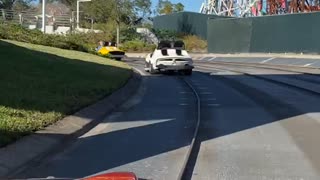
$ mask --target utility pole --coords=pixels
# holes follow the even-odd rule
[[[118,46],[120,42],[120,14],[119,16],[120,12],[120,10],[119,12],[121,4],[118,3],[122,1],[118,0],[114,1],[116,2],[116,10],[117,14],[116,17],[117,15],[116,20],[116,22],[117,26],[116,24],[117,28],[116,26],[117,36],[116,42],[117,46]]]
[[[77,3],[77,9],[76,14],[77,12],[76,23],[77,21],[76,25],[76,28],[79,29],[79,5],[80,1],[78,0]]]
[[[120,22],[117,22],[117,41],[116,39],[117,43],[116,41],[118,47],[120,40]]]
[[[45,33],[46,33],[46,0],[42,0],[42,32]]]

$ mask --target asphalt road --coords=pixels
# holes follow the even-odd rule
[[[315,97],[301,94],[283,87],[279,87],[273,84],[253,79],[228,74],[226,78],[234,81],[218,80],[209,76],[198,78],[198,82],[207,85],[207,90],[217,97],[215,107],[209,110],[203,108],[202,127],[200,130],[201,144],[191,179],[241,179],[245,180],[266,179],[319,179],[320,175],[319,166],[320,161],[319,156],[320,149],[317,140],[320,134],[319,118],[310,118],[307,113],[320,110],[315,106],[320,104],[316,102]],[[232,81],[239,82],[241,78],[242,83],[252,87],[261,87],[260,92],[256,89],[246,88]],[[290,107],[283,103],[283,101],[299,107],[301,111]],[[298,103],[303,99],[305,99],[306,103]],[[268,97],[270,93],[274,97]],[[234,89],[230,89],[231,84]]]
[[[105,121],[80,138],[71,147],[67,147],[64,152],[58,154],[48,159],[43,163],[27,172],[23,177],[45,177],[49,176],[60,177],[81,177],[103,172],[108,171],[131,171],[136,173],[140,177],[158,179],[176,179],[180,170],[193,133],[194,126],[196,102],[192,93],[185,83],[174,76],[155,76],[149,77],[145,76],[143,80],[143,87],[139,90],[139,94],[132,99],[116,112],[105,118]]]
[[[245,180],[254,179],[320,179],[320,147],[318,138],[320,137],[320,96],[304,92],[228,71],[223,71],[199,68],[191,77],[183,77],[193,85],[200,97],[201,103],[201,123],[199,131],[199,137],[189,165],[187,179],[207,180],[218,179],[241,179]],[[149,179],[176,179],[181,169],[193,133],[196,116],[196,101],[191,91],[178,75],[145,75],[143,81],[143,85],[138,94],[130,100],[116,112],[105,118],[105,121],[81,137],[63,151],[46,159],[37,166],[31,167],[18,176],[23,177],[81,177],[103,172],[120,171],[131,171],[136,173],[139,177]],[[142,62],[130,60],[131,65],[143,70]],[[275,74],[280,77],[291,78],[290,74]]]
[[[318,59],[297,58],[274,57],[219,57],[211,56],[207,56],[205,57],[201,57],[197,58],[197,60],[211,62],[231,62],[250,63],[270,64],[273,65],[289,65],[303,67],[312,67],[319,68],[320,66],[320,60]]]

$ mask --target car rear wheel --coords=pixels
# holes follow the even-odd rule
[[[146,72],[149,72],[150,70],[150,66],[148,62],[146,60],[145,63],[145,68],[144,68]]]
[[[154,69],[152,64],[150,62],[150,74],[155,74],[157,71]]]

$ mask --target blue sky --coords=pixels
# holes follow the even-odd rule
[[[204,0],[169,0],[173,3],[176,3],[181,2],[185,7],[185,11],[189,11],[198,12],[203,1]],[[153,6],[154,8],[158,2],[158,0],[152,0]]]

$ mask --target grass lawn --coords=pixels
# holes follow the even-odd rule
[[[131,70],[129,66],[124,63],[81,52],[65,50],[49,47],[5,40],[0,40],[0,147],[16,140],[20,137],[42,128],[98,100],[111,93],[115,90],[123,86],[131,75]]]

